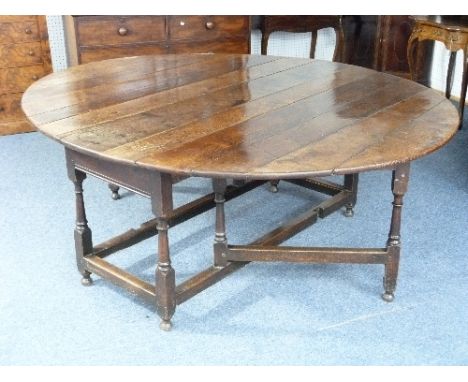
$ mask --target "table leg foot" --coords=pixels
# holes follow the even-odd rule
[[[170,331],[172,328],[172,324],[170,320],[162,320],[159,325],[161,330],[166,331]]]
[[[354,174],[346,174],[344,177],[344,185],[345,189],[351,193],[351,197],[348,203],[345,204],[345,211],[343,212],[344,216],[349,217],[354,217],[354,207],[357,201],[357,196],[359,175],[356,173]]]
[[[279,192],[278,191],[278,188],[279,180],[274,180],[270,181],[270,189],[269,187],[270,192],[275,193]]]
[[[354,213],[353,204],[346,204],[345,207],[344,216],[349,217],[353,217],[354,215]]]
[[[91,277],[90,278],[90,273],[84,274],[81,280],[81,284],[84,286],[91,286],[93,283],[93,281]]]
[[[113,184],[110,184],[108,185],[112,193],[112,198],[113,200],[117,200],[120,199],[119,188],[120,187]]]
[[[381,297],[382,297],[383,300],[387,302],[392,302],[394,299],[394,293],[390,292],[384,292]]]

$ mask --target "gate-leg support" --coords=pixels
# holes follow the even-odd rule
[[[406,192],[409,178],[409,163],[398,166],[393,172],[392,181],[392,191],[394,196],[391,222],[389,234],[387,243],[388,259],[385,265],[384,290],[382,297],[386,302],[390,302],[394,300],[394,293],[396,286],[399,265],[401,241],[400,240],[401,214],[403,203],[403,197]]]

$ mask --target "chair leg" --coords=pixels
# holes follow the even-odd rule
[[[271,33],[265,32],[262,33],[261,46],[261,54],[263,55],[267,55],[268,43],[269,38],[270,34]]]
[[[454,71],[455,64],[456,60],[456,52],[450,52],[450,55],[448,67],[446,82],[446,90],[445,94],[447,99],[450,99],[451,91],[453,83]]]
[[[468,49],[466,46],[463,52],[463,67],[462,88],[461,92],[459,108],[460,110],[460,123],[459,127],[461,130],[462,124],[463,126],[464,113],[466,96],[468,83]]]
[[[313,59],[315,58],[315,54],[317,38],[317,30],[313,30],[312,32],[311,39],[310,56],[311,59]]]
[[[345,54],[344,33],[343,27],[341,21],[340,22],[339,27],[335,28],[336,41],[334,54],[333,59],[333,61],[342,62],[344,62]]]
[[[407,58],[409,67],[410,75],[411,80],[416,81],[418,80],[418,73],[416,73],[417,69],[415,65],[414,59],[415,51],[418,45],[418,39],[417,35],[413,33],[410,37],[408,42],[407,49]]]

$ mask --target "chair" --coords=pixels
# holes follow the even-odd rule
[[[261,54],[267,55],[268,41],[271,33],[278,31],[301,33],[312,32],[310,53],[310,57],[314,59],[317,39],[317,32],[322,29],[331,28],[335,29],[336,39],[336,43],[333,57],[333,61],[341,61],[344,57],[344,35],[342,23],[342,16],[264,16],[259,26],[262,33],[261,50]]]

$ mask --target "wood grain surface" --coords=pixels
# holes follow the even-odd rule
[[[22,101],[22,108],[30,120],[40,131],[70,148],[99,157],[176,174],[200,176],[267,179],[291,178],[350,173],[390,167],[424,156],[444,145],[457,132],[458,116],[456,108],[440,94],[414,82],[364,68],[318,60],[234,54],[185,54],[175,55],[129,57],[86,64],[49,75],[34,83],[26,92]]]

